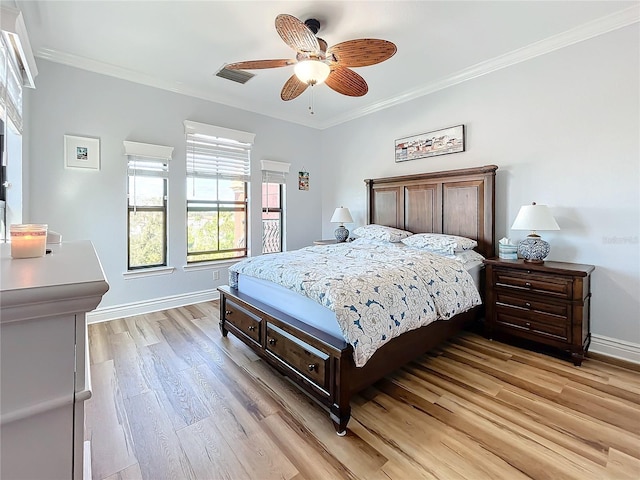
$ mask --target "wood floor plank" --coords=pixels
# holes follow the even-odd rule
[[[563,360],[550,357],[543,357],[533,356],[528,358],[527,365],[532,366],[543,372],[547,371],[579,384],[591,387],[605,393],[640,404],[640,385],[630,379],[620,383],[617,376],[611,376],[605,371],[590,368],[590,360],[584,361],[582,367],[576,367],[571,363]],[[465,360],[465,354],[474,355],[474,351],[456,340],[450,349],[447,349],[447,355],[462,362],[471,365],[475,362]],[[518,361],[518,357],[511,356],[513,360]],[[640,377],[635,373],[634,377]]]
[[[615,399],[605,395],[601,392],[595,392],[585,385],[581,388],[577,388],[573,385],[567,385],[563,390],[558,402],[571,407],[573,409],[586,414],[591,417],[596,418],[613,425],[634,433],[640,433],[640,415],[638,415],[639,407],[631,405],[622,399]]]
[[[137,349],[135,344],[128,331],[118,333],[113,333],[108,336],[114,360],[114,367],[116,371],[120,388],[124,397],[127,398],[149,391],[148,379],[145,376],[143,362],[141,355],[144,351]]]
[[[143,480],[142,472],[140,471],[140,467],[137,463],[108,477],[103,480]],[[98,480],[94,475],[93,480]]]
[[[261,427],[260,420],[255,418],[244,406],[209,369],[205,364],[191,371],[193,382],[199,385],[198,392],[212,414],[209,418],[214,423],[220,437],[225,439],[228,444],[228,450],[232,451],[242,459],[243,468],[247,471],[251,478],[289,478],[298,473],[290,461],[279,449],[274,446],[273,442]]]
[[[117,380],[113,360],[91,365],[93,393],[91,398],[85,402],[85,439],[91,441],[91,466],[94,480],[98,480],[108,477],[137,463],[133,447],[133,442],[127,417]]]
[[[609,450],[609,459],[607,465],[607,478],[611,480],[638,480],[640,477],[640,460],[638,456],[632,457],[611,447]],[[640,451],[640,444],[638,444],[638,448]]]
[[[586,461],[576,462],[573,455],[556,445],[552,445],[537,438],[532,438],[532,434],[513,425],[506,425],[487,412],[480,412],[471,405],[458,399],[444,397],[438,402],[450,413],[446,419],[446,423],[468,432],[476,442],[481,444],[489,451],[511,464],[518,470],[533,478],[553,480],[559,478],[580,480],[591,472],[595,474],[597,478],[601,478],[604,472],[600,466]]]
[[[125,409],[130,422],[135,454],[144,480],[155,480],[165,478],[175,478],[190,480],[197,478],[169,418],[157,398],[155,392],[149,391],[124,400]]]
[[[345,438],[337,436],[327,413],[274,370],[233,335],[223,338],[218,327],[219,302],[202,303],[89,326],[90,348],[95,397],[87,403],[87,435],[92,441],[92,471],[94,480],[114,480],[178,478],[203,480],[234,479],[264,479],[311,480],[334,478],[377,480],[516,480],[537,479],[624,480],[640,478],[640,371],[588,358],[578,368],[565,358],[549,356],[466,332],[370,386],[351,399],[352,415]]]
[[[329,454],[322,448],[318,448],[318,444],[312,435],[301,435],[298,431],[294,430],[288,422],[282,418],[280,414],[276,413],[262,421],[263,427],[273,441],[284,454],[290,459],[297,470],[306,478],[337,479],[357,479],[351,472],[348,464],[343,464]]]
[[[89,350],[90,358],[90,364],[95,364],[104,362],[113,359],[113,356],[108,338],[109,334],[107,327],[107,322],[92,324],[88,325]]]
[[[125,322],[128,328],[128,331],[137,346],[147,346],[161,342],[157,335],[154,321],[150,320],[149,316],[145,315],[139,315],[126,318]]]
[[[243,466],[244,461],[236,456],[233,448],[225,441],[224,436],[216,426],[216,422],[211,416],[199,422],[181,429],[176,432],[184,450],[192,465],[196,478],[205,479],[210,478],[230,480],[251,480],[251,475]]]
[[[166,353],[172,350],[161,344],[155,344],[145,348],[150,352],[144,361],[147,378],[153,378],[154,391],[163,393],[159,397],[165,411],[170,412],[170,419],[176,429],[195,423],[205,418],[210,414],[190,385],[185,376],[188,369],[176,368],[176,363],[172,363],[173,355]]]

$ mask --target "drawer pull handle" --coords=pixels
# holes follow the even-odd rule
[[[527,287],[531,287],[531,283],[529,282],[525,282],[525,286]]]
[[[531,326],[532,325],[528,322],[525,323],[525,324],[527,328],[530,328]]]
[[[268,342],[271,345],[275,345],[276,341],[276,339],[274,338],[270,338],[269,337]]]
[[[248,330],[251,331],[255,331],[256,327],[254,325],[250,325],[249,327],[248,325]]]
[[[316,364],[309,364],[308,366],[308,370],[311,372],[315,370],[316,370]]]
[[[233,312],[229,310],[225,310],[225,315],[231,315]]]
[[[531,304],[528,302],[527,303],[526,301],[525,306],[529,308],[531,307]]]

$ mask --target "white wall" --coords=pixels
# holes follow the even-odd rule
[[[184,271],[186,253],[185,156],[184,119],[256,133],[252,157],[251,210],[251,248],[261,251],[261,181],[260,160],[264,158],[292,163],[291,172],[287,180],[287,245],[289,249],[302,248],[320,236],[320,167],[313,146],[318,136],[316,130],[217,104],[38,59],[37,89],[28,92],[24,116],[27,121],[24,138],[29,147],[25,159],[29,173],[25,188],[29,195],[30,207],[23,217],[25,222],[47,223],[50,229],[63,233],[63,240],[89,239],[94,243],[111,288],[98,308],[127,305],[214,289],[216,285],[227,284],[227,269],[220,270],[220,280],[214,283],[211,271]],[[126,270],[126,159],[123,154],[123,139],[176,147],[170,164],[168,264],[177,268],[173,274],[125,280],[122,275]],[[101,171],[65,169],[63,158],[64,134],[101,138]],[[310,191],[298,191],[297,173],[303,166],[311,173]]]
[[[640,345],[640,170],[639,25],[635,25],[562,49],[383,111],[332,128],[322,133],[332,142],[323,142],[326,166],[323,170],[322,212],[324,238],[336,228],[329,221],[331,213],[338,204],[350,207],[355,222],[350,229],[365,223],[366,208],[364,179],[493,164],[498,165],[496,203],[496,237],[509,236],[518,241],[528,234],[509,229],[521,205],[536,201],[550,206],[561,228],[560,232],[544,232],[543,236],[552,243],[549,259],[595,265],[592,289],[592,333]],[[466,152],[394,164],[394,139],[463,123],[466,128]]]

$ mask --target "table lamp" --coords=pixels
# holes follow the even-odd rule
[[[344,227],[344,223],[353,223],[353,220],[348,208],[340,207],[335,209],[330,221],[332,223],[338,223],[340,224],[334,232],[337,242],[345,242],[349,234],[349,230]]]
[[[546,205],[539,205],[534,202],[530,205],[526,205],[521,207],[515,220],[511,228],[513,230],[528,230],[532,232],[526,238],[520,242],[517,250],[519,255],[523,258],[525,262],[541,264],[549,253],[550,249],[549,243],[541,239],[535,231],[561,230],[560,228]]]

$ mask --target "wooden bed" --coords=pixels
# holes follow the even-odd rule
[[[220,328],[224,337],[229,331],[244,342],[273,367],[294,382],[305,392],[327,409],[339,435],[344,435],[350,416],[350,398],[356,393],[453,336],[480,315],[482,308],[476,307],[449,320],[436,321],[424,327],[404,333],[381,347],[362,368],[354,365],[352,347],[342,338],[337,338],[305,324],[304,319],[291,317],[227,286],[218,288],[221,294],[220,309]],[[485,167],[366,180],[368,222],[395,227],[417,233],[444,233],[464,236],[478,240],[477,251],[486,257],[494,256],[495,171],[498,167],[489,165]]]

